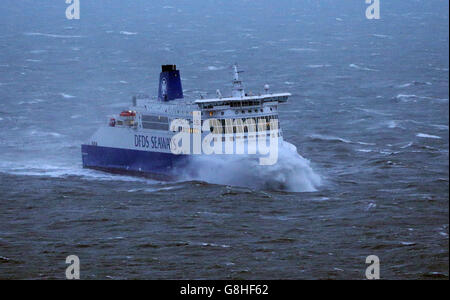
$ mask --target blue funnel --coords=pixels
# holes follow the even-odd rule
[[[180,75],[179,70],[176,70],[176,65],[162,65],[162,71],[160,74],[158,98],[161,101],[170,101],[176,99],[183,98],[183,92],[182,88]]]

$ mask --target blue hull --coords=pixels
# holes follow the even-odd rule
[[[186,165],[188,160],[186,155],[176,155],[169,153],[164,153],[144,151],[116,148],[87,145],[82,145],[82,155],[83,167],[113,173],[147,177],[165,180],[177,179],[177,175],[175,169],[179,168],[181,169]]]

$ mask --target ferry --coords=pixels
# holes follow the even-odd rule
[[[178,178],[178,174],[190,163],[194,155],[237,155],[246,154],[249,159],[270,155],[267,150],[267,142],[260,143],[261,138],[282,142],[283,138],[279,120],[278,108],[280,103],[286,103],[290,93],[269,93],[269,85],[264,85],[264,92],[259,94],[246,93],[242,82],[239,77],[240,72],[234,64],[231,96],[223,97],[219,89],[214,98],[186,99],[183,94],[180,72],[175,65],[162,65],[159,81],[158,96],[152,99],[144,95],[134,96],[129,107],[116,115],[110,116],[107,120],[81,148],[83,167],[106,172],[147,177],[164,180],[172,180]],[[264,144],[266,148],[264,153],[255,150]]]

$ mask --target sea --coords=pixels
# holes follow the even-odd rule
[[[0,4],[0,279],[66,279],[67,257],[74,254],[79,258],[81,279],[366,279],[367,256],[379,257],[380,279],[449,279],[449,2],[441,0],[380,1],[380,19],[367,18],[368,5],[364,0],[244,1],[233,0],[201,1],[92,1],[80,0],[80,19],[67,19],[65,1],[2,0]],[[82,169],[81,146],[110,116],[128,108],[135,93],[157,96],[159,73],[163,64],[176,64],[181,73],[185,98],[214,97],[218,88],[224,96],[231,92],[232,67],[235,62],[244,72],[240,74],[247,92],[260,93],[268,83],[272,92],[291,92],[288,103],[280,105],[279,116],[286,147],[281,149],[277,165],[263,168],[240,159],[230,160],[197,157],[198,176],[175,181],[162,181]]]

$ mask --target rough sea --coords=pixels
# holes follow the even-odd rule
[[[66,1],[1,0],[0,7],[0,279],[65,279],[66,257],[74,254],[80,258],[82,279],[365,279],[366,256],[379,256],[381,279],[449,279],[449,1],[381,1],[380,20],[367,20],[364,0],[338,1],[325,0],[295,1],[81,1],[81,20],[66,20]],[[111,115],[127,108],[136,92],[156,96],[161,64],[175,64],[180,68],[185,97],[214,96],[218,88],[225,95],[231,92],[231,65],[237,62],[245,72],[241,74],[247,91],[259,93],[268,82],[271,91],[292,93],[288,103],[281,105],[279,113],[285,140],[298,149],[283,152],[277,165],[269,169],[253,169],[244,163],[201,160],[197,164],[202,176],[177,182],[166,182],[104,173],[82,169],[80,147]]]

